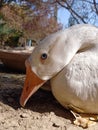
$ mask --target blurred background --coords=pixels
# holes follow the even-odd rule
[[[87,23],[92,24],[98,26],[98,0],[0,0],[0,48],[11,47],[29,46],[36,45],[38,41],[43,39],[43,38],[51,33],[55,32],[59,30],[64,29],[75,24],[81,24],[79,23],[89,24]]]

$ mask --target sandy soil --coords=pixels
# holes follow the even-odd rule
[[[19,100],[23,85],[25,76],[24,74],[17,74],[0,72],[0,130],[83,130],[83,128],[75,126],[72,122],[74,119],[73,115],[67,110],[65,109],[56,101],[51,92],[49,92],[42,90],[41,89],[32,96],[25,107],[26,108],[21,108],[20,103],[19,105]],[[88,128],[85,130],[98,130],[98,124],[95,124],[97,125]]]

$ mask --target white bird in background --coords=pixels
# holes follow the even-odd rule
[[[84,24],[82,25],[76,25],[69,28],[50,35],[43,40],[41,42],[33,51],[30,57],[26,61],[26,78],[22,94],[20,99],[20,103],[23,107],[24,106],[33,93],[37,91],[46,81],[50,79],[51,85],[51,89],[54,96],[62,106],[71,110],[76,119],[74,123],[83,127],[87,127],[92,124],[94,124],[97,119],[97,115],[93,115],[98,113],[98,28],[91,25]],[[87,114],[82,114],[85,113]]]

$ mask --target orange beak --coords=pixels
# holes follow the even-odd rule
[[[26,60],[26,77],[23,89],[20,99],[20,102],[21,106],[25,106],[26,103],[31,96],[43,85],[46,81],[42,80],[38,77],[36,75],[34,72],[32,72],[30,64],[28,60]]]

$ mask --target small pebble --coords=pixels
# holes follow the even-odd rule
[[[31,117],[35,120],[37,119],[37,120],[41,118],[38,116],[33,116],[35,117]]]
[[[50,115],[53,116],[56,114],[54,112],[50,112]]]
[[[28,118],[30,116],[26,113],[24,113],[19,116],[22,118]]]
[[[52,126],[55,127],[61,127],[55,123],[54,122]]]

